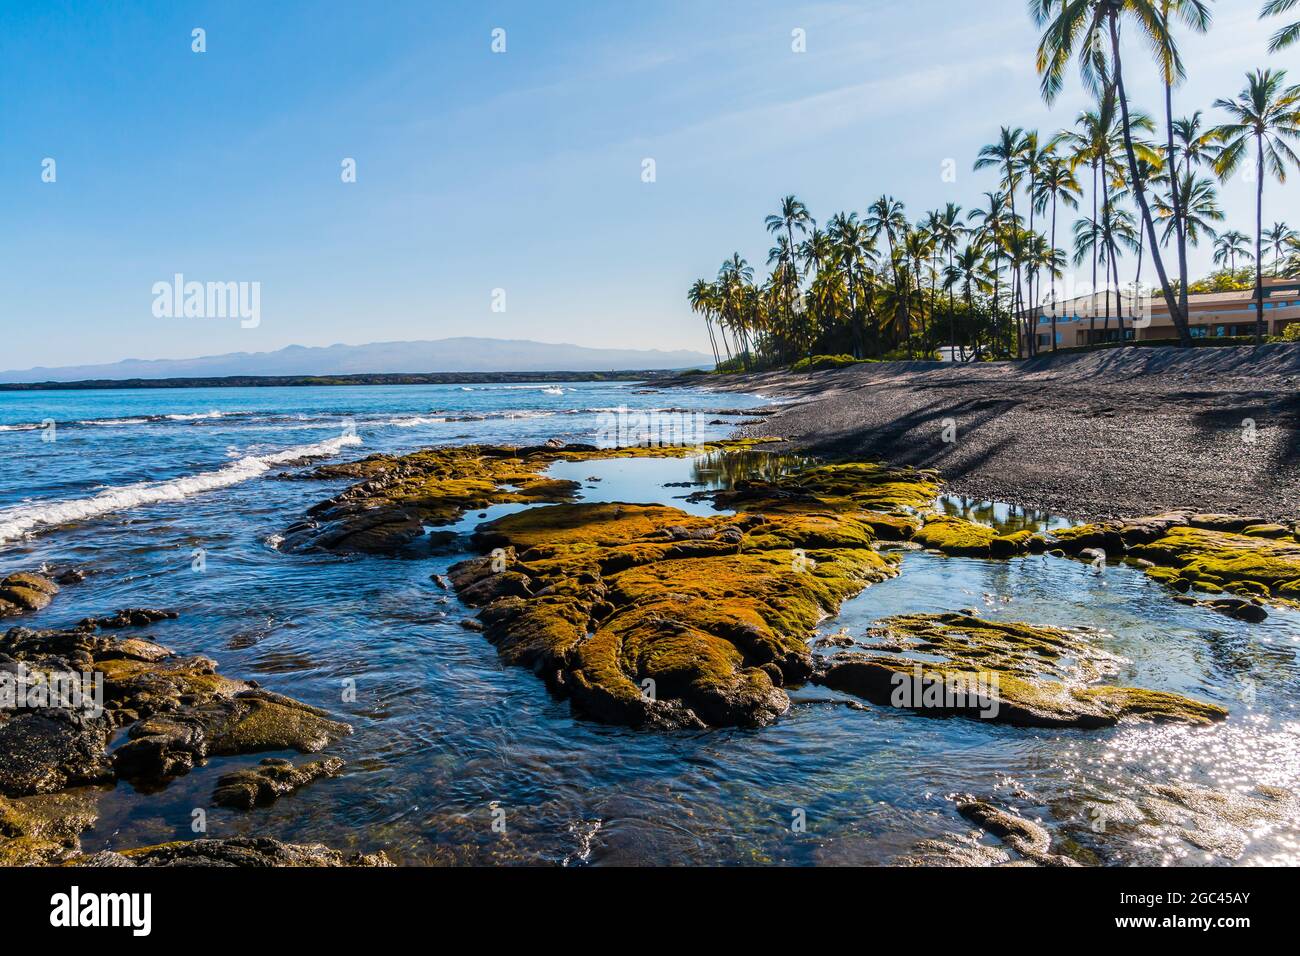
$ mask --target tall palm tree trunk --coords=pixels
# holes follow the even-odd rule
[[[1097,297],[1096,287],[1097,283],[1098,255],[1098,198],[1099,190],[1098,167],[1098,158],[1094,156],[1091,162],[1093,179],[1092,202],[1093,207],[1091,225],[1092,281],[1091,300],[1089,304],[1089,345],[1095,344],[1095,316]]]
[[[1058,346],[1057,333],[1057,307],[1055,297],[1055,265],[1049,263],[1050,290],[1050,297],[1052,305],[1051,325],[1052,341],[1052,352],[1056,351]],[[1056,246],[1057,230],[1057,193],[1053,191],[1052,200],[1051,251],[1054,263]]]
[[[1165,265],[1159,247],[1154,222],[1145,192],[1145,187],[1139,176],[1136,153],[1133,142],[1130,112],[1123,80],[1118,14],[1118,4],[1109,9],[1108,18],[1115,83],[1122,116],[1122,127],[1126,153],[1135,195],[1149,239],[1154,265],[1161,283],[1166,303],[1178,332],[1181,347],[1191,347],[1192,343],[1187,318],[1172,290]]]
[[[1187,227],[1180,186],[1177,173],[1178,165],[1173,124],[1172,95],[1172,83],[1167,81],[1165,85],[1165,94],[1168,164],[1172,189],[1174,219],[1177,231],[1177,248],[1179,271],[1179,305],[1183,315],[1189,317],[1189,271],[1187,253]],[[1140,252],[1139,254],[1139,275],[1141,270]]]
[[[1255,292],[1257,313],[1255,333],[1255,346],[1262,345],[1265,331],[1263,277],[1263,193],[1265,172],[1262,134],[1257,133],[1257,223],[1256,246],[1256,288]]]

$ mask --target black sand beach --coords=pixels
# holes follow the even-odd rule
[[[949,492],[1034,507],[1081,519],[1146,515],[1178,507],[1256,515],[1273,520],[1295,518],[1300,500],[1300,345],[1270,345],[1259,348],[1204,349],[1134,348],[967,366],[938,366],[928,363],[880,363],[806,374],[783,372],[682,380],[729,391],[755,391],[794,402],[761,424],[745,426],[741,434],[778,436],[809,452],[829,457],[864,456],[940,469]]]

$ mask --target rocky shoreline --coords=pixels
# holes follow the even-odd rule
[[[610,449],[554,442],[534,447],[450,446],[317,468],[314,478],[357,480],[286,530],[279,548],[420,557],[443,546],[476,552],[439,581],[477,613],[463,622],[495,645],[503,663],[530,669],[582,717],[652,732],[773,724],[790,709],[790,693],[803,685],[823,686],[857,708],[896,708],[926,717],[989,720],[1012,727],[1095,730],[1138,719],[1202,727],[1230,718],[1226,708],[1171,692],[1109,683],[1124,661],[1100,649],[1092,632],[1023,621],[987,620],[974,611],[902,614],[878,621],[864,636],[816,640],[819,625],[861,590],[897,575],[904,550],[921,548],[958,558],[1004,561],[1032,553],[1088,562],[1124,561],[1169,589],[1170,597],[1246,620],[1261,620],[1275,607],[1300,607],[1300,528],[1293,522],[1185,510],[1043,531],[1002,532],[937,508],[944,481],[937,471],[864,460],[806,461],[783,474],[736,478],[724,487],[687,496],[719,511],[705,516],[654,503],[583,503],[576,483],[547,476],[552,463],[635,457],[690,457],[702,449],[688,446]],[[0,669],[7,678],[95,673],[102,682],[102,708],[96,714],[55,702],[0,710],[0,864],[292,866],[389,865],[384,854],[352,854],[260,838],[206,839],[86,855],[77,838],[94,823],[96,793],[120,781],[159,787],[212,757],[272,751],[319,753],[353,729],[331,715],[247,681],[224,677],[210,658],[180,656],[138,632],[176,614],[136,607],[60,629],[11,628],[0,637]],[[957,798],[956,812],[1004,843],[1005,851],[976,841],[924,841],[905,862],[932,865],[1076,865],[1080,854],[1059,852],[1046,830],[990,798]],[[275,757],[219,777],[211,803],[250,812],[306,785],[323,786],[344,767],[329,756],[301,763]],[[40,574],[13,574],[0,583],[0,611],[14,617],[45,607],[59,595],[59,585]],[[478,525],[468,538],[443,530],[470,513],[501,503],[532,506]],[[721,455],[784,447],[778,440],[753,437],[710,444],[705,450]],[[1256,808],[1265,816],[1294,797],[1278,792]],[[1201,795],[1195,812],[1208,814],[1214,799]]]
[[[1028,727],[1105,727],[1130,717],[1200,724],[1226,718],[1224,709],[1160,691],[1097,685],[1102,667],[1056,668],[1057,657],[1096,663],[1087,638],[1029,624],[992,625],[969,614],[883,623],[894,635],[888,646],[815,657],[810,641],[818,623],[867,586],[898,574],[898,545],[918,546],[955,556],[1001,559],[1042,552],[1088,560],[1129,560],[1153,578],[1181,591],[1233,592],[1242,596],[1214,607],[1224,613],[1265,615],[1268,602],[1293,605],[1300,594],[1300,545],[1296,528],[1243,518],[1182,512],[1040,533],[1006,533],[933,509],[941,487],[937,473],[860,461],[809,466],[779,479],[737,481],[728,489],[691,495],[735,514],[704,518],[658,504],[567,503],[576,491],[544,477],[550,461],[692,453],[687,447],[616,450],[560,444],[536,448],[451,447],[325,469],[366,479],[311,511],[332,517],[328,536],[306,539],[314,546],[347,551],[375,525],[373,514],[401,514],[415,526],[450,524],[472,508],[523,500],[537,506],[479,525],[469,544],[482,555],[452,567],[449,580],[464,603],[479,609],[477,623],[507,663],[530,668],[586,717],[650,729],[769,725],[790,707],[785,688],[813,682],[885,705],[908,675],[940,684],[995,676],[995,700],[926,709],[938,716],[985,716]],[[752,449],[759,438],[714,445],[722,453]],[[386,541],[391,554],[409,548],[413,540],[404,535]]]
[[[79,835],[95,823],[97,794],[121,781],[157,789],[212,757],[289,750],[314,754],[353,730],[326,712],[261,687],[258,683],[219,675],[215,661],[201,656],[183,657],[146,637],[118,633],[178,616],[172,611],[128,608],[108,618],[86,618],[70,629],[32,629],[16,625],[0,635],[0,672],[5,700],[0,708],[0,865],[92,864],[97,865],[168,865],[181,862],[253,861],[260,852],[269,865],[299,859],[298,865],[326,865],[338,855],[322,847],[298,848],[268,840],[241,848],[239,841],[206,840],[85,857],[80,852]],[[296,766],[282,759],[265,760],[260,767],[221,777],[213,804],[250,808],[342,769],[337,757]],[[51,599],[60,589],[42,574],[27,573],[6,577],[6,592],[26,591]]]

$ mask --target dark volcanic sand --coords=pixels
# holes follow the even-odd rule
[[[787,438],[799,448],[828,457],[859,456],[940,469],[948,492],[1033,507],[1076,518],[1146,515],[1181,507],[1295,520],[1300,508],[1300,344],[1248,348],[1126,348],[1081,355],[966,366],[902,363],[874,364],[811,374],[778,373],[697,379],[694,384],[792,399],[796,403],[741,433]],[[947,419],[955,425],[955,442],[942,441]],[[1245,420],[1254,420],[1253,442]]]

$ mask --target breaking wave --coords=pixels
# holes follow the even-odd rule
[[[64,501],[31,503],[0,511],[0,543],[14,540],[41,528],[74,522],[152,504],[180,501],[194,495],[238,484],[260,476],[276,465],[306,459],[333,456],[347,446],[361,444],[361,439],[354,435],[346,435],[313,444],[292,447],[270,454],[245,456],[220,469],[158,482],[144,482],[108,489],[90,497]]]

